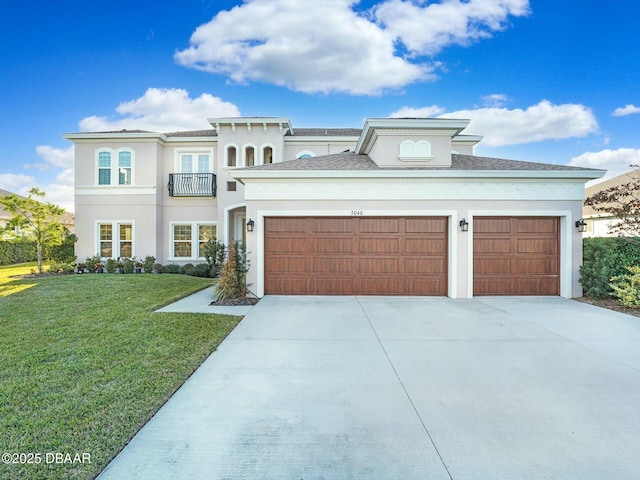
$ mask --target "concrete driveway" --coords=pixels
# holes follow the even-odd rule
[[[104,471],[99,479],[454,479],[638,479],[640,471],[640,319],[561,298],[480,298],[472,300],[414,297],[264,297],[212,355]]]

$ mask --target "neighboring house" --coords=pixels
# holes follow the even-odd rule
[[[599,170],[473,156],[473,149],[482,137],[461,134],[470,121],[449,119],[367,119],[363,129],[296,129],[287,118],[212,118],[210,130],[166,134],[138,131],[65,134],[75,145],[75,209],[78,259],[98,254],[103,257],[154,255],[159,263],[203,262],[202,245],[210,238],[244,241],[247,247],[249,288],[256,294],[345,294],[440,295],[467,298],[477,295],[544,295],[579,296],[578,269],[581,262],[581,236],[574,224],[581,216],[585,182],[605,174]]]
[[[586,223],[586,230],[583,235],[586,237],[596,237],[619,236],[618,232],[612,233],[609,227],[614,224],[618,223],[618,219],[605,213],[597,212],[590,206],[585,205],[583,208],[583,217]],[[640,179],[640,168],[617,176],[592,186],[587,187],[585,197],[589,197],[608,188],[620,186]]]
[[[73,232],[74,226],[74,215],[68,212],[64,212],[66,213],[60,217],[59,222],[64,226],[71,232]],[[4,209],[1,205],[0,208],[0,229],[8,227],[12,218],[12,214]],[[2,197],[10,195],[14,195],[14,193],[0,188],[0,197]]]

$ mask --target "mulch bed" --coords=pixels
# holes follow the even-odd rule
[[[625,307],[620,304],[618,299],[614,298],[598,298],[583,297],[575,299],[592,305],[593,305],[627,314],[635,316],[640,318],[640,308]]]
[[[213,306],[244,306],[255,305],[261,299],[252,297],[240,297],[242,298],[231,299],[218,302],[211,302],[210,305]]]

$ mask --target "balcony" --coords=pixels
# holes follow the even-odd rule
[[[216,175],[211,173],[173,173],[169,175],[168,189],[170,197],[216,197]]]

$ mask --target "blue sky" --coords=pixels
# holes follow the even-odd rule
[[[63,138],[63,133],[134,128],[158,131],[207,128],[206,118],[218,116],[285,116],[297,127],[361,127],[367,117],[416,116],[471,118],[467,132],[486,136],[476,150],[477,155],[603,168],[615,175],[640,162],[640,49],[636,48],[640,3],[623,0],[361,0],[256,0],[244,1],[192,0],[177,2],[130,1],[24,0],[2,3],[0,14],[0,72],[0,188],[24,194],[32,185],[46,190],[48,200],[73,210],[73,144]]]

